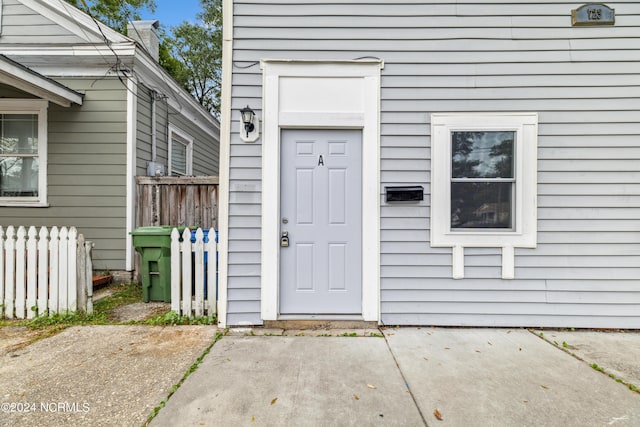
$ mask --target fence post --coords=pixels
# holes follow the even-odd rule
[[[13,226],[9,226],[6,232],[5,253],[5,300],[4,302],[5,316],[10,319],[14,317],[15,273],[14,267],[15,265],[15,230]]]
[[[46,313],[48,305],[49,289],[49,248],[48,231],[46,227],[41,227],[39,234],[38,249],[38,295],[37,299],[38,309],[38,316]]]
[[[77,229],[72,226],[69,230],[68,238],[67,257],[68,287],[68,310],[73,312],[77,311],[77,233]]]
[[[192,272],[191,261],[192,253],[191,232],[187,227],[182,234],[183,240],[181,244],[182,266],[182,315],[191,316],[192,304],[192,293],[191,289],[192,277]]]
[[[204,271],[205,267],[204,260],[204,234],[202,228],[197,228],[195,236],[195,243],[193,249],[195,253],[195,260],[194,264],[195,270],[195,316],[199,317],[203,315],[204,301]]]
[[[68,253],[68,230],[66,227],[62,227],[59,234],[58,253],[59,258],[58,277],[58,308],[60,312],[68,311],[68,293],[69,286],[68,275],[68,261],[67,257]]]
[[[28,230],[27,251],[27,297],[26,302],[27,318],[30,319],[34,318],[38,314],[36,305],[37,299],[37,278],[38,280],[37,271],[37,232],[35,227],[31,226]]]
[[[77,264],[76,266],[77,294],[76,292],[77,302],[77,309],[82,312],[86,312],[87,298],[87,291],[86,260],[86,256],[84,236],[80,233],[77,240],[76,251]]]
[[[87,301],[86,304],[86,310],[87,314],[93,314],[93,293],[92,270],[93,272],[91,253],[94,243],[91,241],[87,240],[84,245],[85,257],[86,267],[85,265],[86,288]]]
[[[50,252],[49,291],[49,315],[57,313],[59,307],[58,300],[59,268],[59,233],[58,228],[55,226],[51,229],[49,245]]]
[[[15,317],[19,319],[25,319],[26,281],[26,229],[21,225],[18,229],[15,246],[15,297]]]
[[[217,264],[217,244],[215,230],[214,228],[210,228],[208,234],[209,238],[207,243],[205,245],[205,250],[207,253],[208,259],[207,282],[208,292],[206,306],[207,313],[209,317],[213,317],[216,313],[217,309],[217,284],[216,280]]]
[[[0,318],[4,317],[5,299],[5,286],[4,265],[5,257],[4,232],[4,228],[0,225]]]
[[[171,235],[171,310],[176,313],[180,314],[181,303],[180,296],[181,292],[180,291],[180,241],[179,243],[180,235],[177,228],[173,228]]]

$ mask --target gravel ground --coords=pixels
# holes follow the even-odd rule
[[[188,369],[214,340],[217,328],[210,326],[179,326],[161,327],[139,326],[86,326],[70,328],[55,336],[24,346],[29,337],[27,328],[11,327],[0,328],[0,425],[39,426],[67,425],[72,426],[142,426],[155,406],[165,399],[174,385],[178,383]]]

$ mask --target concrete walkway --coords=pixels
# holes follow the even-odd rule
[[[629,389],[526,330],[484,329],[401,329],[387,333],[389,345],[428,424],[454,426],[476,425],[481,426],[640,426],[640,394],[633,393]],[[436,408],[441,415],[442,422],[437,421],[434,415]]]
[[[174,385],[178,384],[188,369],[214,340],[217,331],[216,327],[190,326],[162,327],[139,326],[87,326],[70,328],[52,337],[40,340],[28,345],[22,340],[31,338],[32,333],[26,328],[0,327],[0,426],[141,426],[157,405],[168,396]]]
[[[176,426],[227,425],[287,426],[396,425],[402,426],[421,425],[422,420],[384,339],[379,338],[323,337],[264,337],[225,337],[215,347],[194,375],[190,376],[151,425]]]
[[[213,349],[196,372],[192,374],[151,423],[155,426],[331,426],[366,425],[411,426],[636,426],[640,425],[640,396],[534,333],[519,329],[398,328],[385,330],[385,337],[326,337],[311,333],[300,336],[273,337],[265,336],[225,336]],[[616,334],[617,350],[625,352],[634,348],[640,334]],[[640,367],[640,358],[635,357],[625,369],[629,372]]]
[[[288,331],[256,329],[231,332],[216,343],[152,421],[153,426],[343,426],[355,425],[422,426],[640,426],[640,395],[615,379],[640,387],[640,332],[589,332],[531,331],[520,329],[426,328],[390,328],[383,330],[346,330]],[[35,331],[18,327],[0,327],[0,426],[141,426],[160,403],[172,392],[188,370],[214,341],[218,329],[206,326],[160,327],[122,325],[73,327],[61,333],[29,344]]]

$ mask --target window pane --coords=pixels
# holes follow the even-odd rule
[[[478,183],[460,182],[451,182],[451,228],[513,228],[512,197],[513,183],[508,183],[482,182]]]
[[[172,152],[171,165],[172,173],[183,175],[186,175],[187,167],[186,169],[187,155],[187,146],[179,142],[174,139],[172,142]]]
[[[0,140],[0,154],[37,154],[38,140],[38,116],[33,114],[20,115],[18,114],[2,114],[0,123],[2,130]]]
[[[515,132],[511,131],[453,131],[452,136],[452,178],[513,178],[513,159]]]
[[[0,197],[34,197],[38,196],[38,163],[37,158],[27,157],[5,157],[0,160]]]

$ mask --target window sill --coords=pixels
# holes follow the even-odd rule
[[[49,207],[49,204],[45,202],[18,202],[0,201],[0,207],[18,207],[22,208],[26,207],[39,208],[45,208]]]
[[[431,239],[431,246],[438,247],[452,247],[456,246],[467,247],[503,247],[509,245],[516,247],[535,248],[537,244],[535,233],[503,232],[483,232],[473,233],[465,232],[461,233],[457,232],[441,233],[432,232]]]

